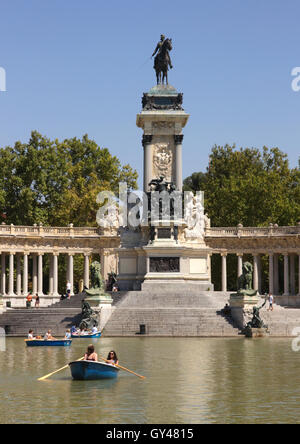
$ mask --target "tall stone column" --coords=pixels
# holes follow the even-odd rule
[[[258,256],[259,255],[255,254],[253,256],[253,289],[258,291],[259,290],[258,273]]]
[[[227,291],[227,253],[223,253],[221,254],[222,260],[222,291],[225,292]]]
[[[269,293],[274,294],[274,255],[275,254],[271,253],[269,255]]]
[[[1,257],[1,293],[3,296],[6,295],[6,254],[2,252]]]
[[[25,252],[23,256],[23,295],[25,298],[28,294],[28,259],[29,253]]]
[[[149,184],[152,178],[152,149],[151,145],[152,139],[152,135],[145,135],[144,133],[143,137],[142,142],[144,149],[144,192],[150,191],[149,190]]]
[[[300,253],[298,256],[298,296],[300,296]]]
[[[9,259],[9,287],[8,296],[14,296],[14,254],[16,253],[10,252]]]
[[[49,257],[49,295],[51,295],[52,297],[54,290],[54,285],[53,268],[53,262],[54,256],[50,254]]]
[[[180,191],[182,191],[182,149],[183,135],[174,135],[175,148],[176,154],[176,162],[175,166],[176,176],[176,188]]]
[[[84,256],[84,286],[88,288],[89,288],[89,259],[90,255],[87,253],[85,253]]]
[[[69,253],[68,259],[68,263],[69,279],[71,286],[71,296],[75,295],[74,294],[74,280],[73,263],[73,254],[71,254]]]
[[[295,256],[296,255],[292,254],[290,256],[290,283],[291,295],[295,295],[296,294],[296,290],[295,273]]]
[[[58,292],[58,255],[60,254],[56,253],[53,253],[53,296],[57,297],[59,295]]]
[[[33,295],[36,295],[38,291],[37,288],[37,256],[38,255],[34,254],[32,256],[32,291]]]
[[[43,296],[43,254],[45,253],[38,253],[38,294],[40,297]]]
[[[262,294],[262,274],[261,259],[261,255],[259,254],[257,258],[258,272],[258,290],[259,294]]]
[[[278,295],[279,293],[279,256],[278,254],[274,254],[274,294]]]
[[[288,253],[285,253],[284,256],[284,295],[289,295],[289,257]]]
[[[243,253],[237,253],[238,261],[238,267],[237,272],[239,278],[242,275],[243,271]]]
[[[22,284],[21,279],[21,258],[20,254],[17,254],[16,257],[16,292],[17,296],[21,296],[22,292],[21,285]]]

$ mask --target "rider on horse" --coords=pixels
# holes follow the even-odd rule
[[[161,52],[162,46],[165,40],[165,36],[163,35],[161,35],[161,39],[158,43],[155,50],[152,55],[152,58],[157,52],[157,54],[154,61],[154,69],[156,69],[156,64],[157,60],[159,57]],[[168,50],[167,52],[169,65],[172,70],[173,67],[171,61],[170,55]]]

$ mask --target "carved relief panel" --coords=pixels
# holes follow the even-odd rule
[[[169,143],[158,143],[154,145],[153,160],[153,174],[155,178],[159,178],[160,176],[164,176],[167,181],[172,181],[172,174],[173,160],[174,162],[173,156],[173,152],[171,148]]]

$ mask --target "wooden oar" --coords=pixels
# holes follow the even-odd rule
[[[142,379],[144,379],[147,377],[138,374],[124,367],[119,365],[120,364],[114,364],[115,366],[119,368],[135,375]],[[99,358],[106,362],[110,362],[108,360],[103,357],[99,355]]]
[[[51,376],[67,368],[69,366],[67,365],[53,372],[38,379],[38,381],[42,381],[45,380]],[[76,361],[80,361],[84,360],[84,357],[81,358]]]

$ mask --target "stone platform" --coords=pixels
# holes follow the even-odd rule
[[[85,294],[82,293],[72,297],[70,300],[65,300],[61,301],[49,308],[13,309],[7,309],[0,317],[0,328],[4,328],[8,336],[27,336],[29,329],[33,329],[36,336],[37,335],[44,335],[47,330],[51,329],[54,336],[64,336],[66,329],[70,328],[73,325],[78,325],[81,319],[81,304]]]
[[[136,337],[140,330],[140,325],[145,325],[146,336],[193,337],[237,337],[241,334],[241,330],[229,316],[225,316],[220,312],[228,301],[230,296],[228,292],[203,292],[193,293],[192,288],[187,288],[185,292],[167,294],[163,292],[136,291],[112,293],[113,303],[112,313],[103,330],[103,335],[107,337],[122,336]],[[8,336],[27,336],[29,329],[34,329],[35,334],[44,334],[47,329],[51,328],[55,336],[63,336],[66,329],[80,322],[81,316],[81,302],[84,295],[80,294],[47,308],[33,309],[9,309],[0,316],[0,327],[5,328]],[[268,326],[269,337],[293,337],[293,329],[300,326],[300,308],[283,308],[275,304],[273,312],[264,307],[260,312],[261,317]],[[264,300],[260,299],[259,304]]]
[[[116,294],[115,305],[115,310],[106,325],[103,332],[103,336],[136,336],[140,330],[140,325],[145,325],[145,331],[147,336],[202,337],[238,337],[239,331],[232,322],[231,318],[221,314],[221,310],[227,302],[229,295],[228,293],[208,292],[198,292],[193,294],[191,288],[186,288],[186,292],[175,292],[169,293],[149,291],[125,292],[120,294]]]

